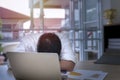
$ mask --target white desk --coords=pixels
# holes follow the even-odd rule
[[[120,80],[120,65],[112,65],[98,64],[94,64],[93,61],[85,61],[81,62],[77,62],[79,63],[75,66],[75,69],[80,69],[95,70],[101,70],[107,72],[108,72],[108,74],[104,80]],[[0,65],[0,80],[15,80],[15,79],[11,71],[8,70],[7,65]],[[71,80],[73,79],[69,79],[67,80]]]
[[[8,45],[19,44],[21,42],[0,42],[2,45],[4,47]]]

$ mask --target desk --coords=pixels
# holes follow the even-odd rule
[[[75,69],[80,69],[93,70],[100,70],[108,73],[104,80],[120,80],[120,65],[114,65],[100,64],[96,64],[92,63],[95,61],[81,61],[83,62],[78,62],[75,67]]]
[[[20,43],[19,41],[15,42],[1,42],[0,40],[0,42],[2,45],[4,47],[8,45],[15,45],[16,43],[16,45]]]
[[[0,80],[15,80],[15,79],[11,71],[12,70],[8,70],[8,66],[6,65],[0,65]]]
[[[75,67],[74,69],[77,70],[75,69],[80,69],[95,70],[101,70],[107,72],[108,72],[108,74],[104,80],[120,80],[120,65],[112,65],[98,64],[94,64],[93,61],[81,61],[83,62],[78,62]],[[0,80],[15,80],[15,79],[11,71],[8,70],[7,65],[0,65]],[[69,79],[67,80],[71,80],[73,79]]]

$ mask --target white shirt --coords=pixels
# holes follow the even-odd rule
[[[18,46],[16,50],[17,51],[18,51],[25,52],[23,51],[32,52],[37,52],[37,44],[39,37],[44,33],[34,33],[29,35],[28,35],[22,38],[19,45]],[[66,60],[73,61],[75,64],[76,62],[76,58],[71,46],[71,44],[68,38],[68,36],[66,32],[61,32],[63,33],[56,33],[54,34],[58,35],[59,39],[60,38],[62,46],[61,53],[61,58],[62,60]]]

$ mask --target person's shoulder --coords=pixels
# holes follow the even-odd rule
[[[55,34],[59,36],[64,35],[68,35],[68,32],[64,31],[60,31],[62,32],[55,32]]]
[[[31,33],[27,35],[22,38],[23,39],[31,39],[38,38],[44,33]]]
[[[54,33],[60,37],[61,38],[70,36],[68,35],[70,34],[66,31],[62,31],[60,32],[59,32]]]

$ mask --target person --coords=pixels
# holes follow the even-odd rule
[[[39,39],[37,45],[37,52],[46,52],[57,53],[59,58],[60,58],[61,54],[60,55],[61,51],[61,42],[58,36],[53,33],[46,33],[42,35]]]
[[[72,50],[71,44],[68,38],[68,34],[67,36],[66,32],[60,32],[62,33],[59,32],[54,33],[59,37],[61,41],[61,45],[60,58],[60,64],[61,70],[70,71],[72,71],[74,67],[76,62],[76,58],[75,55]],[[37,46],[39,38],[44,34],[46,33],[33,33],[34,34],[30,34],[24,37],[20,40],[20,44],[18,46],[15,51],[23,52],[27,51],[28,52],[37,52],[37,48],[38,44]],[[47,33],[49,32],[45,32]]]

